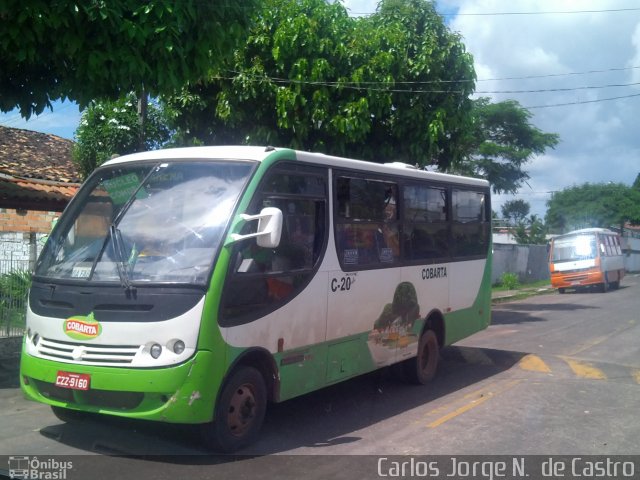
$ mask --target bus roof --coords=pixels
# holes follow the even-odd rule
[[[300,151],[291,149],[260,146],[202,146],[181,148],[165,149],[136,153],[115,158],[105,162],[104,166],[143,160],[184,159],[224,159],[245,160],[261,162],[275,153],[281,154],[289,151],[291,156],[302,162],[341,168],[347,168],[367,172],[398,175],[419,179],[450,183],[455,183],[489,188],[488,180],[427,171],[418,168],[401,162],[393,162],[382,164],[367,161],[351,159],[323,154]]]

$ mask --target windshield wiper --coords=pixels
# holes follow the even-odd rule
[[[111,237],[114,252],[117,271],[121,281],[122,286],[129,291],[132,287],[130,279],[129,262],[124,260],[125,256],[124,253],[122,236],[121,232],[113,222],[108,229]]]
[[[135,200],[138,193],[153,174],[160,170],[163,164],[157,163],[149,171],[131,194],[115,216],[109,227],[109,234],[106,236],[99,253],[94,260],[89,277],[92,278],[98,263],[102,257],[111,237],[115,258],[116,267],[123,287],[128,291],[134,288],[131,284],[130,277],[130,271],[131,265],[129,261],[125,262],[124,256],[122,236],[118,226],[121,219],[131,206]]]

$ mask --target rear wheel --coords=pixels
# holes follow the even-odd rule
[[[428,329],[422,335],[419,340],[417,356],[416,357],[405,361],[403,365],[405,374],[411,383],[421,384],[425,384],[432,380],[436,374],[439,358],[439,346],[437,336],[433,330]]]
[[[224,386],[214,413],[214,421],[201,426],[202,439],[208,447],[218,451],[227,452],[232,452],[250,444],[255,441],[263,422],[266,409],[266,388],[264,380],[260,372],[252,367],[241,367],[232,373]]]

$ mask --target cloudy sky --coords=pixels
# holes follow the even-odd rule
[[[494,210],[498,211],[505,200],[519,197],[530,203],[534,214],[544,215],[551,192],[586,182],[620,182],[630,185],[640,170],[640,5],[637,0],[438,0],[437,5],[452,30],[460,33],[467,48],[474,56],[478,81],[476,85],[477,96],[490,96],[495,100],[516,99],[533,114],[531,122],[543,131],[559,133],[561,140],[556,149],[534,159],[528,166],[531,181],[515,196],[498,196],[494,198]],[[66,102],[25,123],[16,112],[0,115],[0,125],[36,130],[72,138],[80,116],[76,105]],[[378,0],[345,0],[344,4],[354,15],[374,13]]]

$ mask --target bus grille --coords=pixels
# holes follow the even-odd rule
[[[575,275],[567,275],[565,278],[566,281],[573,282],[586,280],[589,278],[588,275],[581,274],[577,275],[573,274]]]
[[[67,342],[42,338],[37,346],[38,353],[41,357],[53,360],[73,362],[77,364],[104,365],[114,366],[131,364],[135,356],[142,347],[140,346],[121,346],[95,345]]]

